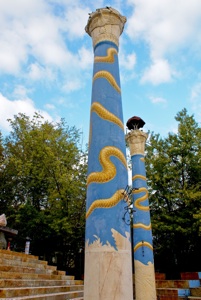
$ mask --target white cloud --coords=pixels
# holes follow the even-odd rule
[[[55,79],[55,75],[52,69],[48,67],[44,67],[39,64],[37,62],[35,63],[31,63],[28,67],[28,73],[25,75],[32,80],[39,80],[43,79],[53,81],[51,80]]]
[[[49,110],[55,110],[55,105],[48,103],[46,105],[45,103],[45,108]]]
[[[201,5],[200,0],[183,1],[183,0],[138,0],[128,0],[128,2],[134,9],[132,15],[128,19],[126,30],[126,32],[132,40],[144,40],[149,47],[150,51],[150,56],[152,64],[148,72],[144,75],[143,80],[157,84],[168,81],[172,78],[173,72],[168,64],[164,65],[164,59],[173,53],[175,54],[177,50],[187,47],[191,48],[196,47],[193,45],[201,45],[200,31],[201,23]],[[157,63],[163,61],[163,70],[165,67],[165,74],[162,74],[163,79],[159,81],[157,69],[162,67]]]
[[[171,79],[173,72],[170,67],[167,60],[163,60],[161,59],[159,60],[155,60],[151,66],[147,69],[142,77],[141,81],[142,83],[149,82],[150,82],[155,85],[166,82],[169,82]]]
[[[25,91],[21,90],[17,91],[16,89],[15,93],[19,95],[24,95],[21,99],[19,98],[15,100],[9,100],[9,99],[5,97],[0,93],[0,104],[1,108],[0,113],[0,124],[1,130],[9,131],[10,129],[7,119],[13,119],[13,116],[18,114],[19,113],[24,113],[29,116],[33,116],[36,111],[38,111],[45,119],[46,120],[52,121],[51,117],[47,112],[39,110],[35,107],[34,102],[29,98],[25,96],[25,92]]]
[[[31,1],[18,0],[14,2],[11,0],[5,1],[0,1],[0,24],[1,30],[0,45],[1,43],[0,52],[0,72],[3,72],[11,74],[16,74],[20,72],[21,67],[27,60],[30,46],[27,42],[26,32],[30,22],[34,14],[39,17],[42,15],[38,12],[44,11],[44,6],[43,1],[39,0],[36,5],[36,1]],[[41,21],[38,22],[41,23]]]
[[[78,52],[78,61],[79,59],[78,63],[80,68],[84,69],[91,68],[92,70],[93,64],[93,52],[91,47],[91,50],[86,49],[85,47],[81,47]]]
[[[44,84],[54,90],[52,83],[62,92],[68,94],[82,88],[87,80],[88,76],[84,71],[89,69],[92,70],[93,64],[93,51],[92,44],[89,51],[84,44],[81,44],[84,36],[88,37],[84,29],[87,23],[88,15],[90,11],[86,4],[78,0],[71,1],[67,0],[39,0],[35,1],[25,0],[15,0],[14,5],[12,0],[0,1],[0,25],[1,29],[0,42],[0,74],[12,75],[16,82],[27,84],[33,84],[32,81],[42,81],[40,87],[44,87]],[[91,43],[91,37],[88,38]]]
[[[165,53],[170,51],[187,43],[193,38],[198,40],[199,34],[199,29],[198,24],[201,24],[201,17],[200,0],[185,1],[181,0],[165,0],[161,1],[157,0],[129,0],[128,3],[135,6],[133,14],[128,20],[127,33],[131,38],[141,38],[147,41],[151,48],[152,58],[159,57]]]
[[[5,1],[1,1],[0,4],[0,11],[5,15],[10,15],[11,13],[14,14],[19,17],[24,17],[29,18],[32,14],[39,15],[41,10],[42,11],[43,11],[47,9],[47,7],[44,0],[31,1],[23,0],[16,0],[14,3],[12,0],[9,0]]]
[[[77,108],[78,106],[78,102],[73,100],[70,96],[69,98],[67,97],[64,98],[60,97],[59,98],[55,98],[54,101],[54,103],[56,103],[60,105],[62,107],[67,107],[70,111],[73,108]],[[70,113],[69,111],[68,114]]]
[[[67,66],[70,70],[80,67],[76,63],[78,54],[73,49],[69,50],[68,47],[67,37],[80,38],[86,34],[84,30],[87,21],[89,9],[81,6],[78,1],[71,2],[67,1],[53,1],[39,0],[35,1],[15,0],[15,3],[11,0],[0,1],[0,25],[1,29],[0,44],[0,72],[2,73],[22,76],[24,72],[24,65],[29,72],[30,79],[41,79],[48,69],[49,76],[54,73],[58,69],[65,73]],[[82,67],[87,66],[87,62],[82,59]],[[62,15],[58,14],[57,11],[60,8]],[[84,59],[87,59],[86,49]],[[56,3],[61,6],[56,7]]]
[[[166,104],[167,102],[167,100],[161,97],[155,97],[151,96],[150,99],[153,104]]]
[[[22,98],[26,99],[27,98],[27,94],[31,91],[29,90],[23,86],[22,85],[18,85],[16,86],[15,87],[13,92],[13,96],[17,99],[21,99]]]
[[[70,93],[77,90],[81,87],[83,86],[83,85],[82,81],[78,78],[77,79],[73,79],[73,80],[68,79],[66,83],[63,86],[62,90],[66,92],[66,93]]]
[[[82,8],[81,5],[73,6],[75,5],[71,5],[67,7],[65,14],[65,21],[64,19],[65,25],[64,23],[65,28],[69,35],[69,37],[74,39],[76,37],[82,37],[86,34],[85,31],[85,27],[87,23],[89,8]]]
[[[1,46],[0,47],[0,72],[3,72],[11,74],[17,74],[20,70],[20,65],[27,59],[25,43],[21,37],[15,32],[10,29],[3,28],[2,30],[0,42]]]
[[[125,68],[127,70],[133,70],[136,63],[136,55],[135,53],[127,54],[120,52],[119,59],[120,66]]]

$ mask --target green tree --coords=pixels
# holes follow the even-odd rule
[[[177,114],[175,118],[178,123],[178,133],[168,133],[167,138],[162,138],[157,134],[152,133],[146,148],[147,152],[146,161],[148,184],[150,191],[150,202],[154,240],[156,268],[171,272],[186,270],[190,270],[198,268],[198,264],[201,248],[200,228],[201,206],[201,145],[200,141],[201,133],[201,129],[198,125],[193,116],[189,116],[186,109],[183,110]]]
[[[32,239],[31,244],[32,252],[39,255],[45,255],[48,259],[56,252],[61,254],[62,258],[60,264],[62,268],[68,267],[69,253],[74,256],[83,246],[84,237],[86,178],[86,153],[82,152],[79,146],[80,134],[78,130],[74,127],[69,127],[64,120],[54,124],[44,120],[41,115],[36,113],[32,119],[24,114],[15,115],[13,120],[9,120],[12,129],[9,135],[4,142],[4,163],[6,186],[1,194],[0,204],[2,210],[5,199],[3,194],[9,195],[9,199],[5,213],[7,214],[9,222],[9,226],[17,227],[19,231],[19,237],[18,244],[24,240],[27,235]]]

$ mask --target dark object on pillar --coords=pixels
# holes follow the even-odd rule
[[[135,130],[141,128],[145,125],[145,123],[140,117],[134,116],[128,120],[126,124],[126,126],[127,126],[129,130]]]

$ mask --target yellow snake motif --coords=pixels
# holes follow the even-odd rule
[[[137,229],[138,228],[142,228],[146,230],[150,230],[151,228],[151,223],[148,225],[146,225],[142,223],[137,223],[133,225],[133,228]]]
[[[139,202],[146,200],[148,197],[148,192],[146,188],[141,188],[138,190],[136,190],[132,193],[138,193],[145,192],[145,195],[142,197],[141,197],[135,201],[135,206],[141,210],[148,211],[149,209],[149,207],[146,207],[139,204]],[[133,225],[133,228],[136,229],[141,228],[145,230],[150,230],[151,228],[151,223],[148,225],[146,225],[142,223],[137,223]],[[147,180],[146,179],[146,177],[142,175],[134,175],[132,178],[133,181],[137,179]],[[138,245],[138,249],[140,247],[138,243],[135,247]],[[146,243],[145,241],[144,243]]]
[[[116,116],[105,108],[99,103],[97,102],[93,102],[91,106],[91,112],[95,112],[98,116],[105,120],[112,122],[117,125],[123,130],[124,130],[124,126],[122,121]],[[91,121],[90,123],[89,141],[89,146],[90,148],[91,140],[92,130],[91,125]]]
[[[91,112],[93,112],[97,113],[97,115],[103,119],[114,123],[119,126],[122,130],[124,130],[124,126],[122,121],[116,116],[112,113],[110,112],[99,103],[97,102],[93,102],[91,106]]]
[[[153,251],[153,246],[149,243],[145,241],[144,242],[140,241],[142,242],[137,243],[134,248],[134,252],[141,247],[145,246],[149,248]]]
[[[135,175],[132,177],[132,181],[133,181],[137,179],[147,180],[146,179],[146,177],[142,175]]]
[[[100,63],[104,62],[109,63],[113,63],[114,61],[114,56],[115,54],[118,55],[118,53],[116,49],[114,48],[108,48],[107,51],[107,56],[102,57],[100,56],[96,56],[94,59],[94,61],[95,63],[100,62]]]
[[[136,194],[143,192],[145,193],[144,196],[141,197],[136,200],[135,201],[134,205],[140,210],[147,211],[149,211],[149,205],[147,206],[142,206],[141,203],[142,202],[148,199],[148,193],[147,188],[143,187],[142,187],[137,190],[134,190],[133,193]],[[134,252],[141,247],[145,246],[146,247],[150,248],[153,252],[153,246],[149,242],[143,241],[144,242],[140,241],[142,242],[137,243],[134,248]],[[147,225],[146,225],[142,223],[135,223],[137,224],[133,224],[133,228],[136,229],[143,228],[141,229],[147,230],[151,230],[151,223]],[[145,180],[146,182],[146,177],[142,175],[137,174],[132,177],[132,181],[136,180],[137,179]],[[144,157],[141,157],[140,159],[143,163],[144,161]]]
[[[118,158],[123,164],[127,169],[127,162],[125,157],[123,153],[117,148],[113,146],[106,146],[100,151],[99,160],[102,167],[102,172],[93,172],[88,176],[87,181],[87,186],[93,182],[101,183],[110,181],[115,177],[116,173],[116,168],[114,164],[110,161],[110,156],[114,156]],[[120,189],[115,192],[111,198],[105,199],[98,199],[93,202],[89,208],[86,214],[86,219],[93,211],[98,208],[109,208],[114,206],[118,204],[121,199],[122,201],[124,190]],[[94,101],[91,107],[91,112],[95,112],[99,117],[105,120],[112,122],[118,126],[124,131],[124,126],[121,120],[116,116],[103,107],[100,103]],[[93,82],[99,78],[105,78],[118,93],[121,93],[121,90],[112,74],[105,70],[101,70],[96,73],[93,78]],[[114,63],[114,54],[118,55],[116,48],[109,48],[107,51],[107,56],[102,57],[98,56],[94,58],[94,62],[101,62]],[[90,144],[92,130],[90,125],[90,133],[89,142]]]
[[[124,190],[123,189],[119,189],[121,190],[116,191],[111,198],[103,199],[99,199],[94,201],[89,208],[86,214],[86,218],[90,217],[89,216],[95,209],[100,208],[109,208],[114,206],[118,204],[119,202],[123,197]]]
[[[126,159],[124,155],[118,148],[111,146],[107,146],[103,148],[100,153],[99,158],[100,163],[103,169],[101,172],[94,172],[90,173],[87,179],[87,185],[88,185],[93,182],[97,182],[100,183],[107,182],[111,180],[115,177],[116,173],[116,168],[114,164],[110,161],[110,156],[114,156],[118,158],[124,165],[127,169],[127,164]]]
[[[138,190],[134,190],[133,193],[136,194],[143,192],[145,193],[145,195],[137,199],[134,204],[135,206],[136,207],[141,210],[146,211],[150,210],[149,209],[149,206],[143,206],[139,203],[148,199],[148,193],[147,188],[143,187],[139,188]]]
[[[121,90],[117,83],[115,79],[112,75],[112,74],[107,71],[103,70],[101,71],[99,71],[94,75],[93,80],[94,81],[99,78],[105,78],[112,86],[118,93],[121,93]]]

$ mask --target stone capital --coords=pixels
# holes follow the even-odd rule
[[[145,149],[145,143],[147,139],[148,135],[148,134],[140,130],[131,130],[126,136],[126,141],[129,146],[130,150],[130,155],[132,156],[137,154],[141,154],[144,155]]]
[[[101,8],[90,14],[87,25],[86,24],[85,31],[92,37],[93,43],[94,48],[96,44],[102,41],[108,40],[114,42],[118,47],[119,43],[119,37],[123,31],[125,22],[126,22],[126,17],[122,16],[118,11],[110,7],[105,7],[107,8]]]

